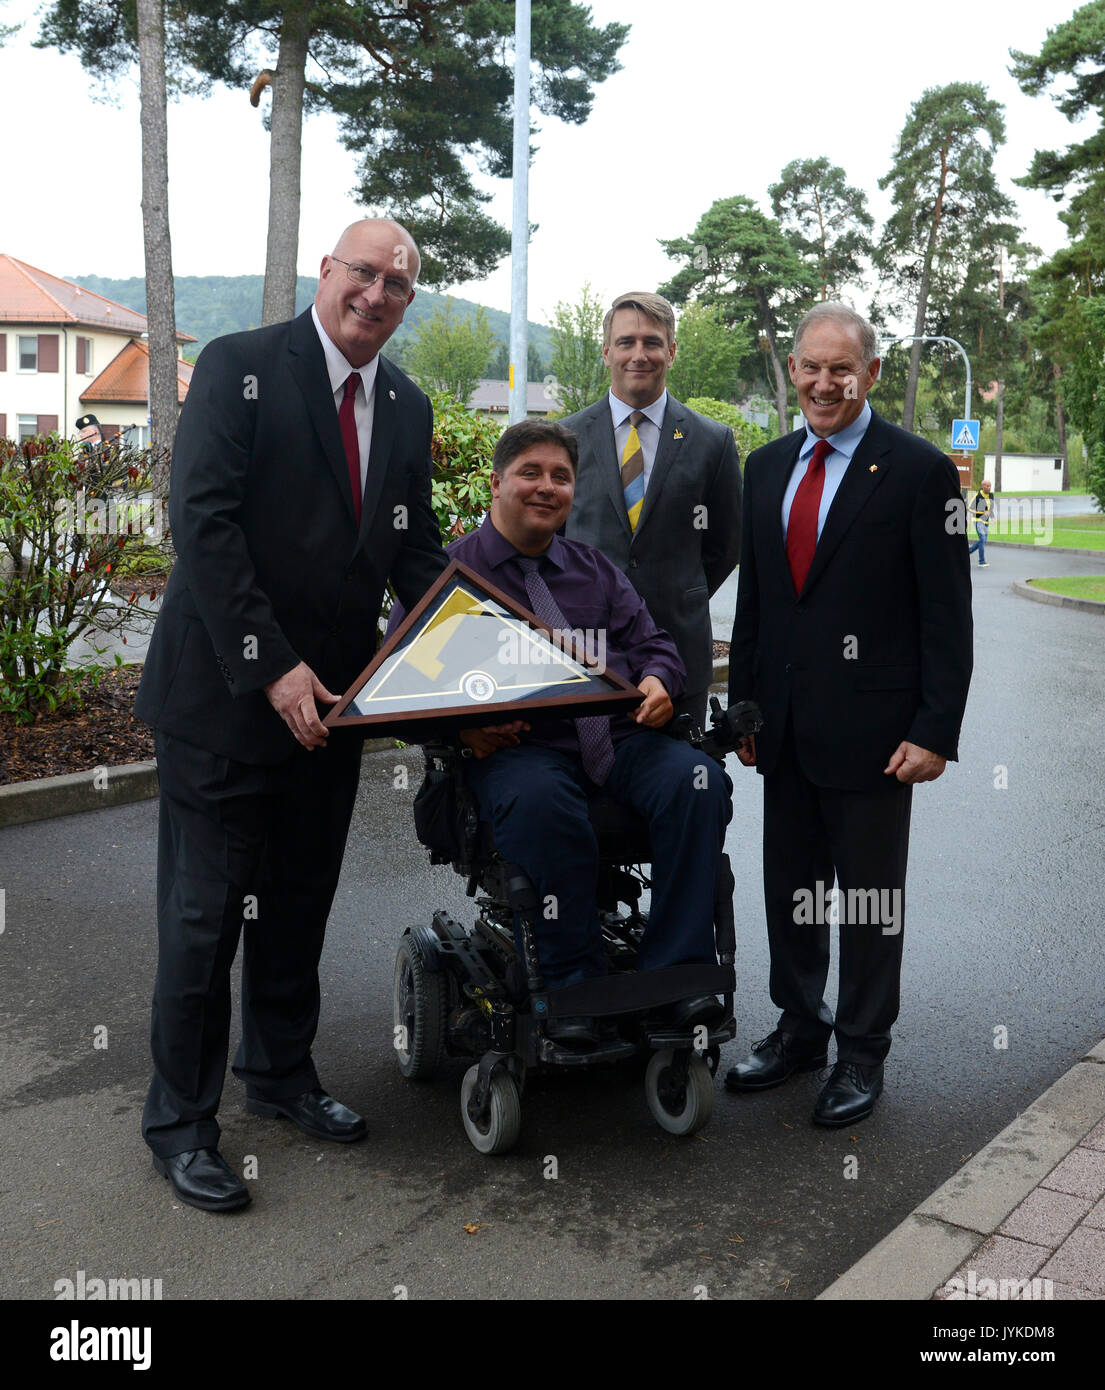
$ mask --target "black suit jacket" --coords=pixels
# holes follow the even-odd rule
[[[709,612],[709,598],[731,573],[739,557],[741,529],[741,476],[733,432],[726,426],[690,410],[669,394],[657,451],[636,532],[629,527],[608,397],[560,422],[579,435],[580,456],[573,508],[566,526],[567,537],[595,545],[625,573],[644,600],[655,623],[671,634],[687,669],[687,693],[703,693],[712,681],[712,630]]]
[[[172,538],[178,556],[158,616],[135,706],[139,718],[185,741],[250,764],[277,763],[294,752],[296,741],[264,695],[263,687],[304,660],[331,691],[342,694],[375,652],[381,598],[389,575],[404,605],[412,607],[446,563],[430,498],[432,411],[428,399],[406,376],[381,356],[375,386],[373,426],[361,525],[358,533],[344,449],[321,344],[309,310],[293,321],[214,340],[200,355],[182,412],[173,451],[169,509]]]
[[[971,584],[958,478],[949,460],[936,447],[874,415],[831,504],[802,593],[796,596],[786,558],[781,513],[784,492],[806,432],[799,430],[751,453],[746,464],[741,571],[730,659],[730,702],[754,697],[763,709],[765,725],[756,742],[759,772],[773,772],[788,714],[792,719],[798,759],[809,780],[820,786],[867,791],[886,784],[883,768],[902,739],[955,760],[972,667]]]

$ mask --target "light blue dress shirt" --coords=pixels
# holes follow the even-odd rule
[[[641,409],[654,428],[645,427],[643,420],[638,430],[643,457],[643,488],[646,493],[657,452],[668,394],[666,388],[657,400]],[[609,391],[608,396],[611,412],[618,463],[620,467],[630,428],[629,416],[637,407],[627,404]]]
[[[869,403],[865,402],[860,414],[848,427],[826,438],[835,450],[825,459],[825,480],[818,514],[817,535],[819,539],[831,505],[849,464],[869,425],[872,413]],[[799,485],[807,470],[810,459],[819,437],[812,432],[807,423],[806,436],[784,494],[781,513],[784,543],[792,504]]]

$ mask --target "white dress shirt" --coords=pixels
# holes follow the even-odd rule
[[[643,419],[637,428],[643,456],[643,486],[646,493],[657,452],[668,393],[665,389],[658,399],[643,409],[648,425]],[[627,404],[611,392],[608,393],[618,462],[620,466],[630,431],[629,417],[632,412],[641,408]]]
[[[351,372],[359,372],[363,388],[356,393],[354,404],[354,416],[358,437],[362,497],[368,469],[374,411],[374,394],[378,363],[378,356],[360,368],[353,368],[327,334],[320,321],[316,307],[312,304],[311,315],[323,349],[336,410],[340,410],[346,381]]]

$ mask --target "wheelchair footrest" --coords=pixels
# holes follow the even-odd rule
[[[654,1050],[694,1047],[697,1040],[695,1034],[697,1030],[693,1027],[678,1029],[673,1027],[648,1029],[646,1035],[649,1046]],[[733,1039],[736,1034],[735,1020],[731,1019],[726,1023],[709,1029],[705,1047],[697,1050],[705,1050],[711,1047],[720,1047]]]
[[[538,1040],[538,1057],[541,1062],[561,1066],[576,1067],[607,1064],[623,1060],[636,1055],[638,1049],[634,1043],[623,1040],[611,1040],[584,1050],[576,1050],[563,1046],[548,1038]]]
[[[735,972],[732,965],[706,964],[683,964],[647,971],[630,971],[585,980],[547,992],[548,1017],[597,1016],[643,1011],[680,1000],[703,995],[732,993],[735,989]]]

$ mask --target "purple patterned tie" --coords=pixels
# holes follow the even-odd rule
[[[584,771],[597,786],[604,785],[613,766],[614,750],[610,730],[610,718],[605,716],[591,716],[574,719]],[[536,617],[551,628],[563,632],[571,628],[539,572],[539,558],[518,556],[517,561],[524,575],[525,585],[531,608]]]

